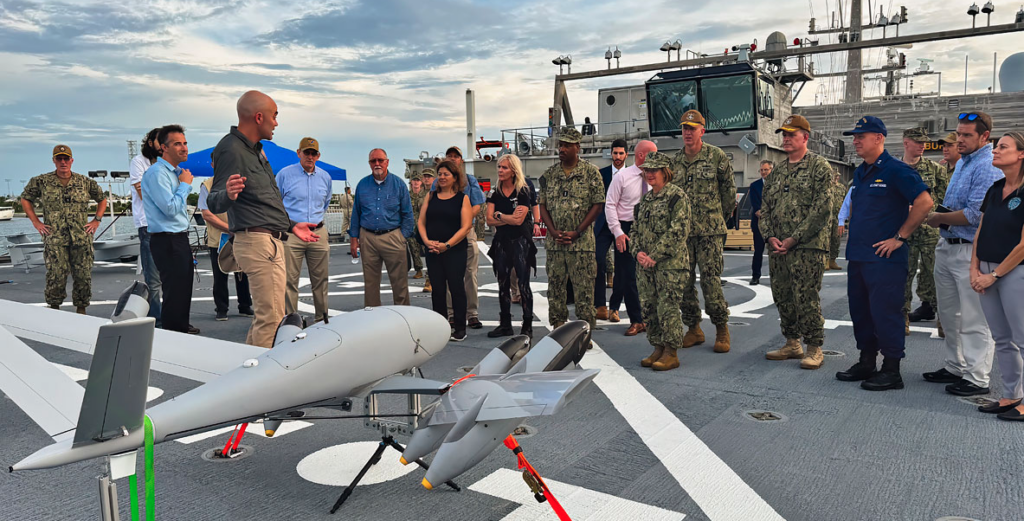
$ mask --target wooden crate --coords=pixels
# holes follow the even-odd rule
[[[753,250],[753,234],[749,227],[749,221],[747,221],[747,228],[738,230],[733,229],[729,229],[728,232],[725,245],[725,249],[734,249]]]

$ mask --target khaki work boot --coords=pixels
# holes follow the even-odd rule
[[[616,323],[620,322],[619,312],[616,309],[615,311],[611,311],[609,312],[608,321],[611,322]]]
[[[702,344],[705,340],[705,336],[699,324],[689,327],[684,337],[682,347],[687,348],[693,347],[695,345]]]
[[[910,336],[911,332],[910,331],[910,321],[909,317],[905,312],[904,316],[905,320],[905,336]]]
[[[830,260],[827,268],[828,270],[832,270],[841,271],[842,267],[838,265],[836,261],[834,260]]]
[[[678,368],[680,365],[677,354],[677,350],[673,348],[664,349],[661,357],[651,365],[652,369],[656,371],[665,371]]]
[[[939,337],[945,339],[945,334],[941,323],[937,318],[936,322],[937,326],[937,333]]]
[[[415,275],[414,273],[413,279],[422,279],[424,276],[422,270],[416,270]]]
[[[612,274],[608,274],[606,278],[606,286],[609,288],[613,288],[613,281],[614,279]]]
[[[730,351],[731,346],[730,333],[727,324],[716,325],[716,339],[714,345],[714,352],[719,353],[726,353]]]
[[[788,339],[782,348],[776,350],[770,351],[765,354],[766,359],[771,360],[775,360],[800,359],[804,357],[804,351],[798,339]]]
[[[806,355],[802,359],[800,365],[801,369],[811,369],[811,370],[820,368],[823,363],[823,353],[820,346],[808,346]]]
[[[551,325],[551,327],[552,331],[560,327],[565,324],[565,322],[561,322],[559,323],[555,323]]]
[[[78,314],[85,315],[86,313],[86,308],[83,306],[80,306],[76,307],[76,313]]]
[[[596,308],[596,318],[600,320],[608,320],[609,315],[607,306],[600,306]]]
[[[60,309],[60,305],[49,305],[49,308],[53,309],[58,310]]]
[[[665,348],[660,346],[656,346],[655,349],[651,355],[641,360],[641,367],[651,367],[657,361],[661,359],[663,354],[664,354]]]
[[[423,292],[427,293],[431,293],[432,289],[431,284],[429,280],[428,279],[425,283],[423,288]]]

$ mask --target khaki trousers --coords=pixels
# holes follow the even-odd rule
[[[359,243],[363,275],[365,284],[364,293],[364,306],[369,307],[381,306],[380,288],[381,284],[381,267],[386,267],[395,305],[410,305],[410,299],[408,287],[408,266],[407,243],[400,230],[396,229],[382,235],[377,235],[364,228],[360,228]]]
[[[315,307],[315,321],[321,321],[327,315],[328,303],[328,286],[330,247],[326,234],[322,234],[320,240],[313,242],[305,242],[292,235],[284,244],[286,252],[285,256],[287,271],[287,285],[285,305],[285,314],[297,313],[299,279],[301,272],[303,259],[306,263]]]
[[[237,231],[234,241],[234,255],[240,270],[248,276],[255,315],[246,338],[246,344],[268,348],[272,347],[278,325],[285,315],[286,266],[283,243],[265,233]]]
[[[467,318],[479,318],[478,280],[478,264],[479,250],[477,246],[477,235],[472,227],[464,240],[468,241],[467,250],[467,262],[464,283],[467,300]],[[448,316],[453,318],[453,311],[450,291],[447,295]]]

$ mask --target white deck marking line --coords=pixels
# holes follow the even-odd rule
[[[549,479],[544,479],[555,497],[572,519],[579,521],[618,521],[626,519],[634,519],[648,521],[678,521],[685,518],[684,514],[628,500],[622,498]],[[557,518],[548,503],[538,503],[523,482],[521,473],[510,469],[499,469],[469,487],[470,490],[496,497],[523,505],[504,517],[502,521],[531,521]]]
[[[652,394],[594,342],[594,348],[584,356],[583,367],[602,369],[594,381],[621,415],[684,490],[711,520],[780,520],[784,519],[758,494]],[[548,299],[539,293],[534,296],[534,311],[543,327],[551,328],[548,322]]]

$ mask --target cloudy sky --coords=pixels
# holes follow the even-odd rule
[[[171,122],[185,125],[192,151],[213,146],[235,121],[234,102],[245,89],[261,89],[279,101],[280,117],[275,142],[292,149],[305,134],[320,139],[324,160],[347,169],[351,180],[366,175],[368,149],[378,146],[388,149],[393,172],[405,169],[401,159],[416,157],[422,149],[435,155],[451,144],[465,143],[465,89],[476,90],[478,135],[494,140],[502,129],[545,125],[552,98],[553,57],[571,53],[574,71],[606,68],[603,54],[609,46],[619,46],[623,67],[666,59],[658,47],[666,40],[680,39],[685,49],[715,54],[734,44],[763,41],[771,31],[780,29],[790,38],[805,36],[811,15],[825,25],[838,1],[758,0],[705,1],[651,0],[642,4],[618,1],[368,0],[281,2],[258,0],[52,1],[0,0],[0,183],[11,179],[11,191],[20,193],[21,181],[53,168],[48,153],[58,141],[74,147],[77,170],[128,170],[127,139],[138,139],[150,128]],[[1022,49],[1020,34],[918,45],[905,51],[916,68],[916,58],[934,58],[933,68],[942,71],[944,93],[963,90],[965,55],[971,55],[969,90],[982,92],[991,85],[993,51],[1002,59]],[[966,2],[910,1],[910,24],[901,27],[901,35],[970,26]],[[649,73],[569,84],[574,116],[596,116],[597,88],[642,83]],[[841,80],[822,81],[805,89],[797,104],[833,99]],[[1011,23],[1017,4],[997,4],[994,23]],[[845,65],[845,56],[816,56],[819,72]],[[864,51],[865,67],[884,63],[882,52]],[[914,90],[934,90],[934,81],[922,78]],[[867,84],[865,95],[877,94],[877,84]]]

